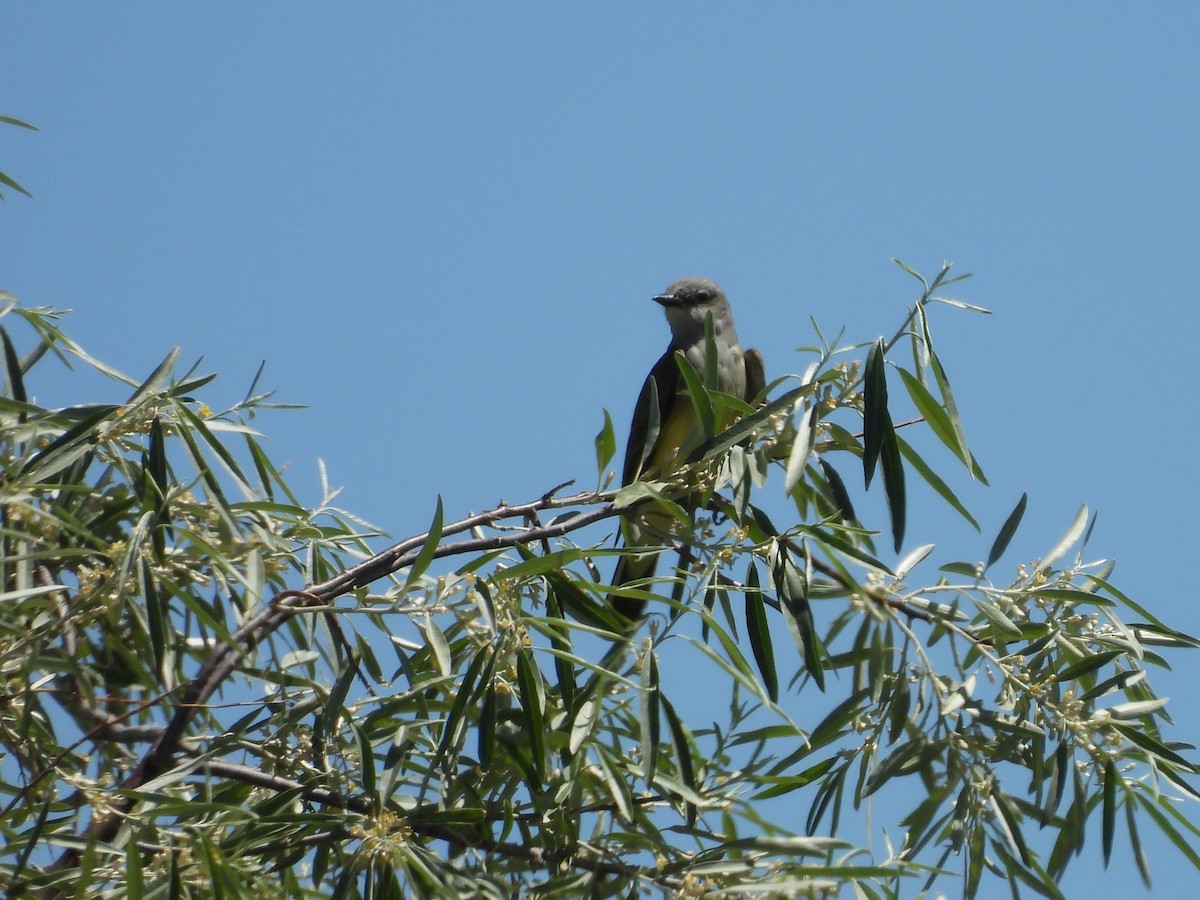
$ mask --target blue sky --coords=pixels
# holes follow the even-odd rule
[[[0,167],[35,193],[0,205],[1,285],[29,304],[74,308],[67,329],[98,357],[145,376],[174,343],[221,374],[217,397],[240,398],[261,361],[280,399],[309,407],[259,421],[298,487],[316,503],[318,456],[345,491],[338,501],[399,536],[425,529],[439,492],[450,515],[532,497],[568,478],[594,483],[593,438],[606,406],[623,431],[644,374],[666,344],[666,324],[649,298],[681,274],[708,274],[728,289],[743,342],[762,349],[771,375],[804,369],[793,348],[813,342],[809,318],[856,341],[894,331],[917,285],[888,261],[896,256],[932,277],[944,258],[976,276],[953,293],[995,311],[989,318],[938,308],[933,328],[991,490],[956,481],[987,532],[977,537],[938,504],[911,511],[908,546],[937,541],[940,558],[979,558],[1023,490],[1031,506],[1007,560],[1034,559],[1057,540],[1083,502],[1100,513],[1090,555],[1117,557],[1116,583],[1178,628],[1197,631],[1189,571],[1196,481],[1188,462],[1197,443],[1194,265],[1197,243],[1200,6],[1169,4],[843,6],[674,4],[392,5],[266,7],[127,5],[6,5],[0,15],[6,46],[2,113],[37,123],[40,133],[0,129]],[[1200,733],[1199,661],[1178,656],[1174,674],[1155,677],[1185,735]],[[1064,888],[1142,891],[1124,846],[1105,875],[1095,854],[1073,869]],[[1172,849],[1150,844],[1158,885],[1200,885]],[[63,383],[31,386],[49,401],[83,400]]]

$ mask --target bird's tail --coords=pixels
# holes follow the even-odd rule
[[[638,554],[630,554],[619,557],[611,582],[612,587],[622,587],[627,584],[654,577],[660,553],[656,551]],[[614,609],[628,620],[637,622],[644,614],[646,603],[645,599],[625,596],[612,596],[611,602]]]

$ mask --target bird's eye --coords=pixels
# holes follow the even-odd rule
[[[701,289],[696,292],[695,297],[697,303],[704,303],[711,299],[711,293],[705,289]]]

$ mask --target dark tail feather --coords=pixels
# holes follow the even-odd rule
[[[651,578],[656,572],[659,553],[621,556],[618,560],[611,583],[616,588],[635,581]],[[645,612],[646,601],[641,599],[621,596],[612,596],[611,601],[614,609],[631,622],[639,620]]]

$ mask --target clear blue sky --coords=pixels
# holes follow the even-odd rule
[[[399,536],[425,529],[439,492],[450,515],[532,497],[569,477],[594,482],[593,439],[606,406],[623,429],[644,373],[666,344],[666,326],[649,297],[681,274],[708,274],[728,289],[744,343],[761,348],[772,374],[803,369],[792,349],[812,341],[808,317],[857,341],[894,330],[916,285],[887,261],[894,255],[932,276],[944,258],[976,277],[955,292],[996,312],[989,318],[937,309],[933,327],[991,490],[959,485],[988,533],[976,538],[936,504],[911,511],[908,546],[938,541],[940,558],[983,558],[996,528],[1024,490],[1031,507],[1007,562],[1034,558],[1053,545],[1084,501],[1100,514],[1090,554],[1119,558],[1115,582],[1178,628],[1197,632],[1193,576],[1197,358],[1196,252],[1200,235],[1200,7],[1186,4],[837,5],[541,4],[286,5],[5,4],[5,84],[0,111],[38,124],[40,134],[0,128],[0,167],[35,193],[0,205],[0,285],[30,304],[74,308],[67,329],[92,352],[135,375],[146,375],[175,342],[221,375],[218,397],[239,398],[261,361],[280,399],[310,407],[259,421],[307,499],[317,502],[316,458],[346,490],[338,501]],[[1157,681],[1185,735],[1200,736],[1200,665],[1193,655]],[[1072,869],[1064,889],[1143,893],[1121,838],[1113,871],[1102,873],[1095,853]],[[1150,842],[1156,884],[1175,896],[1200,888],[1172,849]]]

